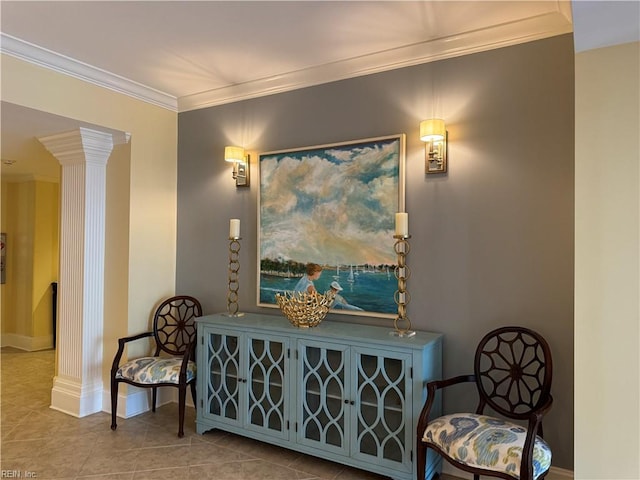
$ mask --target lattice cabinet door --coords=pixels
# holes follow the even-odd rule
[[[238,426],[242,425],[243,398],[240,393],[243,383],[243,373],[242,335],[236,332],[213,329],[206,329],[203,334],[200,356],[204,361],[207,371],[198,371],[199,379],[203,375],[206,380],[206,387],[201,394],[201,406],[203,416],[225,423]],[[200,385],[205,384],[201,380]]]
[[[356,408],[352,420],[351,455],[355,458],[365,460],[396,469],[401,468],[409,472],[412,470],[413,410],[411,395],[406,393],[411,392],[412,357],[407,353],[352,347],[352,354],[356,372],[355,385]]]
[[[285,337],[275,337],[263,335],[257,335],[249,333],[246,338],[248,359],[247,386],[246,392],[247,418],[246,428],[250,430],[276,436],[285,439],[289,438],[289,431],[290,420],[288,387],[289,377],[289,339]]]
[[[351,402],[354,401],[349,397],[350,371],[350,363],[349,346],[309,340],[298,340],[297,384],[298,392],[296,431],[297,429],[297,442],[321,450],[345,456],[349,454],[349,436],[347,431],[350,423]]]

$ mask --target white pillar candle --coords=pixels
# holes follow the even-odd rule
[[[239,238],[240,236],[240,220],[238,219],[230,219],[230,224],[229,237],[232,238]]]
[[[408,235],[408,213],[405,212],[395,213],[395,235],[406,236]]]

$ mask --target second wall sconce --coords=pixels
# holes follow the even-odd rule
[[[448,133],[446,129],[444,120],[440,119],[430,119],[420,122],[420,139],[426,143],[425,148],[425,170],[427,174],[440,173],[445,173],[447,170],[447,149]]]
[[[235,146],[226,146],[224,155],[225,161],[233,163],[233,168],[232,175],[236,183],[236,187],[248,187],[250,183],[250,156],[246,154],[244,148]]]

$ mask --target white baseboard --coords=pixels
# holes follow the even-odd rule
[[[102,382],[94,385],[83,385],[75,380],[56,376],[53,380],[53,387],[51,393],[51,408],[76,417],[81,418],[101,411],[102,403]]]
[[[545,478],[545,480],[574,480],[574,472],[569,470],[551,466],[549,473]]]
[[[544,480],[574,480],[574,472],[572,471],[552,466],[549,471]],[[469,473],[456,468],[444,460],[443,465],[442,473],[445,474],[467,480],[473,480],[473,475]]]
[[[123,394],[121,389],[118,396],[117,416],[121,418],[130,418],[146,412],[151,411],[152,389],[145,389],[127,385],[127,394]],[[157,407],[173,402],[177,402],[177,390],[173,387],[160,387],[158,391]],[[111,397],[110,390],[105,389],[102,393],[102,411],[111,414]]]
[[[2,334],[1,345],[3,347],[11,347],[26,351],[36,351],[45,350],[53,348],[53,335],[48,335],[37,337],[32,337],[11,333],[6,333]]]

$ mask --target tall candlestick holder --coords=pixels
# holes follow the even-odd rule
[[[233,317],[239,317],[244,316],[244,313],[238,312],[238,301],[239,279],[238,273],[240,268],[239,258],[240,244],[241,237],[229,237],[229,255],[228,278],[227,311],[226,316]]]
[[[390,332],[390,335],[402,337],[411,337],[417,333],[411,330],[411,322],[406,312],[406,308],[411,298],[409,293],[406,289],[407,281],[410,276],[410,270],[406,262],[406,257],[410,250],[410,245],[408,241],[411,235],[394,235],[395,240],[394,249],[397,255],[397,264],[395,268],[395,276],[398,281],[398,288],[394,295],[394,300],[398,306],[398,314],[394,321],[394,331]]]

